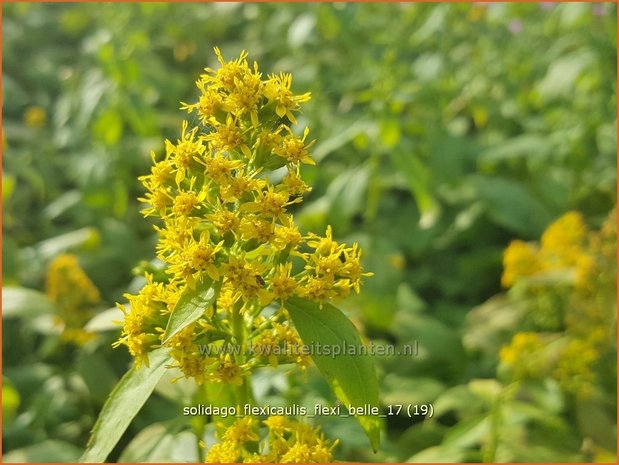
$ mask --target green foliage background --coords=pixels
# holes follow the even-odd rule
[[[3,5],[3,284],[43,289],[47,263],[60,252],[75,252],[109,307],[143,284],[134,269],[152,265],[154,239],[151,224],[140,216],[138,176],[148,171],[151,150],[162,153],[164,138],[177,139],[183,114],[178,101],[192,101],[198,95],[193,83],[204,67],[216,65],[212,47],[219,46],[227,59],[246,49],[264,72],[292,71],[295,92],[313,92],[299,123],[310,127],[317,167],[305,167],[305,179],[315,188],[295,214],[304,231],[323,231],[329,223],[339,239],[361,242],[367,269],[374,272],[359,297],[342,304],[363,333],[377,343],[420,344],[419,356],[379,358],[382,403],[433,403],[436,417],[426,421],[399,416],[386,419],[382,450],[374,456],[358,426],[351,419],[325,418],[319,421],[328,436],[343,438],[336,457],[356,461],[592,461],[615,454],[616,398],[608,395],[588,409],[597,416],[579,418],[560,392],[547,383],[523,406],[500,401],[508,388],[497,376],[498,350],[519,327],[496,329],[492,320],[467,323],[469,311],[500,292],[501,254],[511,239],[537,240],[548,224],[568,210],[578,210],[596,227],[616,203],[616,4],[536,4],[21,4]],[[33,315],[46,312],[46,302],[29,299],[9,313],[3,293],[3,452],[5,460],[77,460],[104,399],[128,366],[129,356],[109,346],[119,332],[103,324],[95,341],[79,349],[62,344],[48,319]],[[111,458],[128,461],[196,460],[195,446],[180,406],[189,402],[191,386],[180,383],[158,387]],[[257,376],[254,387],[259,398],[270,404],[332,402],[327,386],[312,370],[307,379],[286,377],[282,370]],[[493,344],[468,344],[466,335],[478,335]]]

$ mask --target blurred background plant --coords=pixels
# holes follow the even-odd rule
[[[295,215],[304,230],[324,230],[330,223],[338,239],[362,244],[367,268],[375,273],[360,296],[344,304],[360,328],[375,344],[419,344],[417,357],[379,357],[382,403],[433,403],[433,418],[389,417],[380,454],[372,454],[360,428],[349,418],[324,417],[317,421],[328,438],[346,437],[334,451],[338,460],[367,461],[615,461],[616,447],[616,218],[609,215],[616,205],[616,4],[534,4],[168,4],[12,4],[3,6],[3,461],[74,461],[79,457],[101,404],[129,364],[129,355],[109,346],[118,337],[120,312],[109,307],[144,284],[141,271],[162,272],[152,255],[155,240],[151,225],[140,217],[138,176],[148,172],[150,150],[163,151],[163,138],[175,139],[183,116],[178,101],[194,101],[197,92],[192,82],[213,60],[212,47],[218,45],[226,57],[246,49],[266,72],[294,71],[296,92],[313,92],[298,124],[311,125],[318,168],[308,166],[304,176],[313,189]],[[179,413],[192,399],[192,384],[163,381],[110,458],[122,461],[188,461],[197,457],[188,419]],[[305,379],[287,375],[285,368],[266,370],[254,383],[257,401],[274,404],[332,402],[327,386],[310,371]],[[83,289],[82,301],[67,303],[58,294],[63,285]],[[214,442],[214,430],[205,431],[206,443]]]

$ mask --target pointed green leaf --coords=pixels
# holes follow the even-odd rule
[[[371,406],[378,407],[379,403],[378,383],[372,357],[366,353],[359,353],[363,343],[358,332],[350,320],[338,308],[326,303],[321,309],[316,303],[301,298],[292,298],[287,301],[286,307],[304,344],[314,351],[312,358],[320,371],[329,383],[333,391],[346,408],[350,405],[357,407]],[[366,433],[374,450],[378,450],[380,439],[381,420],[378,416],[364,415],[355,417]],[[340,351],[340,355],[332,355],[335,347]],[[323,354],[314,349],[320,346]],[[351,348],[358,352],[353,356]],[[325,353],[328,347],[331,355]]]
[[[124,319],[124,312],[117,307],[112,307],[96,314],[93,318],[86,323],[84,327],[85,330],[94,332],[115,331],[122,329],[122,323]],[[124,307],[130,307],[127,303]]]
[[[391,150],[389,153],[394,164],[398,171],[402,173],[415,200],[421,215],[420,222],[420,226],[424,229],[431,227],[436,221],[440,212],[439,205],[434,198],[431,192],[430,185],[430,173],[427,166],[414,154],[396,150]]]
[[[166,363],[169,359],[168,348],[159,348],[149,354],[149,367],[144,366],[138,369],[133,368],[123,376],[111,393],[103,407],[91,434],[86,450],[79,462],[96,463],[103,463],[148,398],[163,375],[166,369]]]
[[[211,305],[218,295],[218,285],[213,285],[210,281],[207,283],[197,284],[195,289],[187,289],[180,298],[170,316],[166,329],[163,344],[167,343],[171,338],[183,329],[194,322],[204,314],[207,308]]]

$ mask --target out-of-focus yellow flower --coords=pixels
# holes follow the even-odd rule
[[[392,254],[388,256],[388,259],[390,266],[398,270],[403,270],[406,264],[406,261],[403,255],[399,253],[395,253],[397,254]]]
[[[522,300],[528,310],[525,320],[537,330],[554,331],[554,335],[566,341],[557,358],[555,350],[547,351],[539,333],[531,332],[517,333],[510,344],[502,348],[500,354],[501,362],[510,369],[515,379],[541,376],[546,372],[558,381],[564,392],[582,399],[590,396],[595,389],[599,371],[598,360],[616,356],[616,345],[616,212],[612,210],[598,232],[587,227],[581,214],[577,212],[568,212],[548,226],[541,239],[540,245],[514,240],[505,251],[503,285],[509,288],[521,280],[525,285],[511,296]],[[539,278],[532,281],[528,278]]]
[[[100,300],[99,291],[80,266],[75,255],[66,254],[58,256],[51,261],[48,267],[46,279],[46,292],[50,299],[55,302],[59,311],[59,315],[65,326],[62,338],[66,341],[81,345],[93,338],[93,334],[87,332],[82,329],[83,325],[94,315],[94,307]]]
[[[512,287],[519,278],[531,276],[538,272],[541,268],[538,256],[538,250],[534,245],[518,240],[513,240],[504,252],[503,257],[503,265],[504,269],[502,277],[502,285],[507,288]]]
[[[579,254],[582,250],[582,246],[588,231],[581,214],[573,211],[565,214],[548,226],[541,238],[541,245],[543,253],[548,254],[558,259],[560,264],[568,264],[572,263],[572,258]]]
[[[543,371],[543,365],[540,352],[544,346],[538,334],[533,332],[522,332],[515,334],[509,345],[502,347],[500,351],[500,358],[501,362],[510,367],[514,379],[521,379],[538,377]]]
[[[47,115],[46,111],[42,108],[38,106],[29,106],[25,111],[23,116],[23,120],[26,125],[33,128],[39,128],[45,126],[47,119]]]

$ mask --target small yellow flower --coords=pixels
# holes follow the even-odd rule
[[[246,211],[256,213],[265,218],[283,218],[287,206],[297,202],[297,200],[289,201],[287,194],[275,190],[273,186],[269,186],[267,189],[259,192],[254,202],[245,203],[241,208],[242,211]]]
[[[42,108],[38,106],[32,106],[27,108],[24,114],[23,119],[25,124],[30,127],[37,128],[43,127],[47,121],[47,115],[46,111]]]
[[[308,463],[312,461],[312,451],[310,447],[306,444],[301,442],[297,442],[291,446],[286,453],[281,457],[281,463]]]
[[[281,250],[285,249],[289,247],[293,248],[300,244],[302,240],[302,236],[297,227],[291,220],[286,225],[279,226],[275,229],[274,233],[274,237],[272,238],[271,243],[276,249]]]
[[[181,138],[176,145],[172,144],[169,140],[166,140],[166,161],[169,160],[168,165],[172,164],[176,167],[177,171],[175,178],[177,184],[181,183],[185,177],[187,171],[196,159],[200,159],[205,152],[206,148],[199,140],[195,140],[196,133],[198,128],[194,128],[188,133],[188,125],[187,121],[183,121]]]
[[[287,73],[282,73],[278,75],[271,75],[265,84],[264,94],[271,102],[275,103],[277,116],[282,117],[286,116],[292,124],[297,124],[296,118],[291,111],[297,111],[302,103],[309,101],[311,97],[311,93],[306,93],[298,96],[294,96],[291,90],[292,80],[292,75]]]
[[[278,265],[275,273],[270,280],[270,289],[276,299],[285,300],[290,297],[295,293],[297,287],[297,283],[294,278],[291,277],[292,263],[288,262],[288,263]]]
[[[305,145],[305,141],[309,132],[309,128],[306,128],[302,138],[298,138],[291,133],[283,137],[279,146],[278,146],[273,149],[273,153],[281,157],[285,158],[288,163],[295,165],[302,163],[313,165],[315,165],[315,161],[310,156],[308,150],[312,143]]]
[[[214,71],[209,68],[206,69],[208,75],[203,75],[204,80],[210,82],[213,88],[222,87],[229,91],[234,89],[235,84],[235,80],[240,78],[248,70],[247,59],[248,53],[242,50],[238,59],[228,62],[225,61],[218,47],[214,49],[221,67],[216,71]],[[215,74],[212,77],[208,74]]]
[[[245,138],[235,118],[229,115],[225,124],[217,125],[216,131],[204,136],[204,140],[208,141],[212,151],[217,152],[230,152],[239,149],[247,158],[251,158],[251,152],[246,143]]]
[[[240,161],[231,159],[221,154],[217,154],[204,160],[205,172],[214,182],[223,186],[229,185],[232,181],[235,171],[243,167],[243,163]]]
[[[258,66],[254,62],[254,73],[247,69],[240,78],[236,78],[234,88],[227,98],[228,105],[237,117],[249,113],[253,127],[256,128],[259,126],[258,111],[260,101],[263,95],[262,91],[264,84],[261,79],[261,75],[258,71]]]
[[[239,201],[244,198],[250,198],[247,196],[261,191],[265,188],[267,184],[265,180],[253,178],[249,176],[241,175],[237,175],[229,178],[225,184],[223,183],[222,189],[220,191],[220,196],[226,203],[233,203]]]
[[[283,416],[270,416],[263,422],[269,429],[272,432],[282,434],[289,425],[289,421],[287,417]]]
[[[282,191],[287,193],[291,196],[300,196],[311,191],[311,187],[306,184],[297,173],[289,172],[284,178],[280,186]]]
[[[259,438],[255,431],[258,422],[253,417],[248,416],[238,420],[225,431],[222,438],[225,441],[236,443],[242,443],[258,441]]]
[[[207,215],[206,218],[210,220],[217,229],[220,235],[224,235],[229,232],[235,232],[238,228],[240,224],[240,219],[238,213],[227,209],[220,205],[214,213]]]
[[[216,363],[214,371],[211,373],[211,377],[214,381],[221,382],[228,384],[241,385],[243,381],[242,377],[243,373],[242,369],[237,365],[232,356],[228,353],[227,353],[220,356],[219,361]]]
[[[236,443],[232,442],[228,442],[224,441],[216,444],[211,447],[208,452],[206,459],[206,463],[238,463],[238,460],[241,454]]]
[[[274,237],[274,226],[273,222],[267,219],[264,219],[254,215],[246,216],[241,219],[240,230],[243,240],[247,241],[256,240],[261,243],[267,243]]]
[[[196,181],[196,177],[192,177],[190,181],[189,190],[179,190],[178,194],[174,197],[172,211],[175,216],[189,216],[197,210],[199,210],[202,206],[201,204],[207,199],[207,192],[203,190],[196,193],[194,186]]]
[[[320,277],[312,276],[308,276],[305,280],[303,286],[299,288],[299,295],[316,301],[321,302],[334,298],[336,295],[334,288],[335,283],[333,276],[325,276]]]
[[[200,80],[195,83],[201,93],[199,100],[196,104],[188,104],[181,101],[181,109],[190,113],[197,110],[199,121],[204,125],[215,123],[217,122],[216,116],[218,112],[223,111],[224,104],[222,95],[217,91],[211,88],[209,88],[203,80]]]

